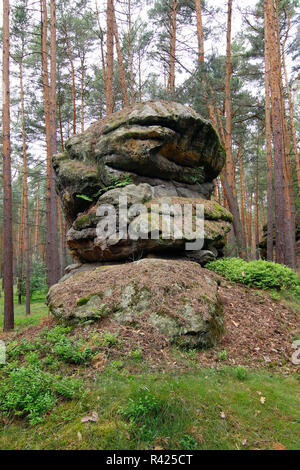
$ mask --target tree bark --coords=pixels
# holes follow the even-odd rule
[[[269,57],[270,53],[270,47],[267,27],[265,30],[265,115],[266,137],[267,170],[267,261],[273,261],[273,255],[274,245],[273,241],[274,235],[274,227],[273,204],[273,162],[272,149],[271,122],[270,99],[270,61]],[[265,17],[265,24],[267,24],[266,13],[266,8],[264,13]]]
[[[113,15],[114,9],[113,0],[107,0],[107,14],[106,12],[107,20],[107,54],[106,77],[106,114],[109,115],[113,113],[113,83],[114,51],[114,28]]]
[[[225,138],[226,160],[225,169],[227,177],[228,182],[231,187],[234,195],[235,194],[234,173],[233,157],[232,148],[232,129],[231,106],[231,88],[230,84],[231,78],[231,33],[232,11],[232,0],[228,0],[227,26],[227,30],[226,63],[226,76],[225,99],[225,111],[226,119]]]
[[[11,154],[10,131],[10,91],[9,68],[10,41],[9,24],[10,5],[8,0],[3,0],[3,29],[2,33],[3,49],[3,60],[2,64],[3,70],[3,160],[3,189],[4,199],[3,203],[4,207],[3,236],[3,244],[4,248],[3,265],[4,299],[4,332],[14,328],[14,314],[13,291],[13,242],[12,219],[12,199],[11,176]]]
[[[124,67],[123,62],[123,57],[119,39],[118,28],[115,15],[115,11],[113,7],[113,13],[114,35],[116,44],[117,54],[118,64],[120,77],[121,89],[122,90],[123,106],[125,107],[129,105],[129,101],[127,89],[126,79]]]
[[[46,192],[46,208],[47,230],[46,253],[47,279],[47,283],[49,288],[58,281],[59,277],[58,249],[57,230],[57,199],[54,182],[54,173],[51,162],[53,156],[56,152],[56,30],[55,7],[55,0],[51,0],[50,5],[50,27],[51,31],[50,44],[50,86],[49,81],[47,54],[47,11],[46,0],[42,0],[42,26],[41,31],[42,61],[43,77],[44,99],[46,137],[47,153],[47,169]]]
[[[75,75],[75,70],[74,65],[71,48],[68,35],[67,30],[66,24],[64,24],[64,28],[66,44],[67,48],[67,53],[69,60],[71,69],[72,87],[72,96],[73,116],[73,134],[76,134],[76,96]]]
[[[131,7],[131,0],[128,0],[128,46],[129,62],[130,82],[131,105],[133,105],[135,101],[134,84],[133,62],[133,51],[132,28]]]
[[[22,49],[22,54],[19,65],[20,73],[21,106],[22,135],[23,163],[23,196],[24,218],[24,231],[25,253],[25,275],[26,297],[26,315],[30,315],[30,243],[28,203],[28,194],[27,171],[27,161],[26,142],[25,119],[24,99],[23,78],[23,46]]]
[[[195,0],[196,14],[197,29],[198,49],[198,62],[199,64],[203,62],[204,62],[204,39],[203,34],[202,15],[202,11],[201,0]]]
[[[177,20],[177,16],[178,0],[169,0],[169,40],[170,46],[169,69],[168,92],[172,94],[175,92],[175,73],[176,51],[176,38]]]
[[[276,262],[283,264],[285,263],[286,238],[285,231],[287,228],[285,223],[287,202],[285,193],[284,172],[284,155],[282,130],[283,128],[281,108],[280,72],[280,64],[276,55],[276,40],[274,16],[274,9],[273,0],[265,0],[266,18],[266,25],[269,43],[275,45],[270,50],[270,86],[271,92],[272,114],[274,153],[275,198],[276,232]]]

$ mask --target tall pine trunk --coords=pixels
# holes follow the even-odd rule
[[[4,213],[3,232],[3,246],[4,250],[3,263],[4,301],[4,332],[14,328],[14,314],[13,291],[13,242],[12,219],[12,199],[11,176],[11,155],[10,132],[10,91],[9,68],[10,41],[9,26],[9,17],[10,9],[9,0],[3,0],[3,29],[2,33],[3,47],[3,60],[2,64],[3,72],[3,79],[2,83],[3,89],[3,190],[4,197],[3,208]]]
[[[279,38],[276,34],[276,29],[275,14],[273,0],[265,0],[265,15],[266,21],[265,28],[269,43],[274,46],[270,49],[270,83],[272,110],[272,120],[274,151],[275,202],[276,240],[276,261],[282,264],[286,264],[292,268],[295,268],[295,249],[293,239],[295,235],[292,231],[291,216],[292,218],[291,203],[289,196],[289,190],[285,165],[284,128],[282,105],[282,91],[281,66],[280,57],[278,57],[279,43],[278,45]]]
[[[113,0],[107,0],[107,10],[106,14],[107,18],[107,54],[106,77],[106,84],[105,88],[106,100],[106,114],[109,115],[113,113],[113,79],[114,73],[113,69],[114,65],[114,26],[113,15],[114,9]]]
[[[270,46],[267,28],[265,28],[265,42],[264,40],[265,48],[265,115],[266,137],[267,170],[267,260],[273,261],[273,249],[274,227],[273,204],[273,167],[272,144],[271,118],[270,101],[270,61],[269,57],[270,53]],[[265,17],[265,25],[266,23],[266,8],[264,13]]]
[[[43,77],[44,99],[45,118],[47,153],[47,169],[46,192],[46,207],[47,229],[46,254],[47,278],[47,283],[49,288],[59,280],[59,266],[58,259],[59,255],[57,233],[57,199],[54,182],[54,172],[52,166],[52,157],[56,152],[56,31],[55,8],[55,0],[51,0],[50,5],[50,21],[51,27],[50,50],[50,62],[51,66],[50,73],[50,83],[49,80],[47,54],[47,11],[46,0],[42,0],[42,26],[41,30],[42,60]]]
[[[119,38],[117,22],[116,20],[114,7],[113,9],[113,13],[114,35],[116,44],[117,54],[118,64],[120,77],[121,89],[122,90],[123,106],[125,107],[129,105],[129,100],[128,96],[126,80],[125,71],[123,63],[123,57]]]
[[[24,227],[25,260],[25,279],[26,301],[26,315],[30,315],[30,237],[29,224],[28,201],[28,193],[27,170],[27,161],[26,142],[25,119],[24,99],[23,78],[23,47],[22,50],[22,54],[19,65],[20,73],[21,106],[22,135],[23,163],[23,193]]]
[[[203,34],[202,15],[202,11],[201,0],[195,0],[196,14],[197,29],[198,49],[198,62],[199,64],[203,62],[204,62],[204,39]]]

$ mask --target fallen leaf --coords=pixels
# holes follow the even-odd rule
[[[82,434],[79,432],[77,433],[78,441],[82,441]]]
[[[96,411],[93,411],[91,415],[92,416],[86,416],[81,419],[82,424],[83,423],[90,422],[98,422],[99,419],[98,414]]]
[[[278,442],[274,442],[276,443],[273,443],[273,450],[286,450],[286,447],[282,444]]]

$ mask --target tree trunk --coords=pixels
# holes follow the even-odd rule
[[[25,253],[25,272],[26,300],[26,315],[30,315],[30,250],[29,225],[28,202],[28,195],[27,172],[27,161],[26,142],[25,119],[24,99],[23,78],[23,52],[24,48],[22,46],[22,54],[19,65],[20,73],[21,106],[22,135],[23,163],[23,196],[24,218],[24,231]]]
[[[233,216],[233,224],[234,232],[236,239],[238,247],[239,255],[240,257],[245,258],[246,256],[245,241],[243,237],[243,232],[240,218],[239,209],[236,198],[234,196],[231,187],[228,182],[226,174],[225,174],[224,169],[221,175],[221,179],[226,197],[229,207],[229,209]]]
[[[294,238],[295,234],[292,227],[293,214],[290,196],[289,183],[287,179],[287,175],[284,148],[284,125],[282,99],[282,82],[280,56],[278,58],[278,51],[280,51],[278,29],[276,37],[276,31],[275,14],[273,0],[265,0],[266,20],[266,33],[268,36],[269,44],[274,44],[270,50],[270,82],[272,109],[273,139],[274,145],[274,164],[275,186],[276,241],[276,262],[285,264],[294,269],[296,264],[296,258]]]
[[[3,63],[2,61],[3,75],[2,83],[3,91],[3,190],[4,197],[3,208],[4,217],[3,226],[3,245],[4,249],[3,264],[4,300],[4,332],[14,328],[14,314],[13,291],[13,243],[12,220],[12,199],[11,176],[11,159],[10,128],[10,92],[9,69],[10,40],[9,27],[9,17],[10,9],[9,0],[3,0],[3,28],[2,32],[3,50]]]
[[[195,0],[196,13],[197,29],[198,49],[198,61],[199,65],[200,63],[204,62],[204,40],[203,36],[202,15],[202,11],[201,0]]]
[[[113,13],[114,11],[113,0],[107,0],[107,55],[106,78],[106,114],[109,115],[113,113],[113,82],[114,52],[114,30]]]
[[[85,54],[83,51],[83,55],[81,59],[81,131],[83,134],[84,130],[84,120],[85,106],[84,91],[85,71]]]
[[[100,21],[100,17],[99,13],[98,4],[97,0],[96,1],[96,9],[97,19],[100,35],[100,42],[101,54],[101,58],[103,74],[104,83],[106,83],[106,68],[105,64],[104,45],[103,47],[104,39],[104,34],[101,25]]]
[[[284,160],[282,130],[283,126],[281,113],[280,100],[280,70],[278,58],[276,56],[276,40],[274,18],[274,11],[273,0],[265,0],[266,18],[266,34],[270,44],[274,44],[270,51],[270,82],[272,109],[273,138],[274,146],[274,164],[275,186],[276,241],[276,262],[284,264],[285,260],[285,232],[286,226],[285,222],[286,212],[285,214],[286,205],[284,185],[284,179],[283,158]]]
[[[267,261],[273,261],[273,249],[274,227],[273,204],[273,167],[272,148],[271,125],[270,96],[270,59],[269,61],[270,50],[269,39],[267,29],[265,29],[265,115],[266,137],[267,170]],[[266,8],[265,11],[265,24],[267,23],[266,18]]]
[[[72,87],[72,96],[73,116],[73,134],[76,134],[76,96],[75,75],[75,71],[73,59],[69,40],[67,30],[66,24],[64,24],[64,28],[66,44],[67,48],[67,53],[69,60],[71,69]]]
[[[127,89],[126,79],[125,72],[123,64],[123,57],[119,39],[118,28],[115,15],[115,11],[113,8],[113,17],[114,31],[115,43],[116,41],[117,56],[119,69],[121,88],[122,91],[123,105],[125,107],[129,105],[129,101]]]
[[[47,233],[46,251],[47,283],[49,288],[58,281],[59,277],[58,249],[57,232],[57,199],[54,182],[54,174],[51,162],[53,156],[56,152],[56,31],[55,8],[55,0],[51,0],[50,5],[50,21],[51,27],[50,50],[50,62],[51,66],[50,75],[50,87],[49,82],[47,55],[47,11],[46,0],[42,0],[42,35],[41,39],[42,51],[43,84],[44,92],[45,123],[46,133],[47,155],[46,205]]]
[[[133,47],[132,42],[133,44],[132,35],[132,29],[131,8],[131,0],[128,0],[128,47],[129,61],[130,81],[130,89],[131,101],[131,105],[133,105],[135,101],[134,86],[133,62]]]
[[[225,99],[225,107],[226,121],[225,138],[226,160],[225,169],[228,182],[232,189],[233,194],[235,194],[234,173],[233,157],[232,148],[232,130],[231,107],[231,89],[230,85],[231,75],[231,33],[232,11],[232,0],[228,0],[227,28],[227,35],[226,58],[226,76]]]
[[[37,194],[36,199],[35,214],[36,212],[35,219],[35,229],[34,242],[34,246],[35,258],[38,259],[39,257],[39,197],[40,183],[38,183]]]
[[[175,89],[175,73],[176,51],[176,38],[177,20],[177,16],[178,0],[169,0],[169,40],[170,46],[169,69],[168,92],[174,95]]]

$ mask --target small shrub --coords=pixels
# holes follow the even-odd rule
[[[27,340],[23,340],[18,345],[17,341],[14,341],[8,344],[7,347],[6,354],[7,352],[7,359],[10,360],[14,361],[19,359],[19,358],[27,353],[32,352],[36,350],[36,344]]]
[[[143,356],[142,354],[142,350],[141,349],[137,349],[135,350],[131,350],[129,354],[130,357],[135,360],[141,360]]]
[[[60,359],[68,363],[81,364],[87,363],[90,361],[94,354],[93,350],[89,347],[84,347],[80,341],[76,341],[66,337],[59,340],[53,347],[53,351],[58,357]]]
[[[246,380],[248,376],[248,372],[247,369],[241,366],[238,366],[236,369],[236,375],[238,379],[238,380],[242,381]]]
[[[297,289],[300,285],[299,279],[293,270],[283,265],[267,261],[259,260],[247,262],[239,258],[224,258],[213,261],[207,264],[205,267],[225,277],[231,281],[239,282],[254,288],[267,289]]]
[[[27,367],[23,366],[19,368],[6,368],[4,377],[2,377],[0,388],[0,409],[5,415],[24,416],[28,416],[29,420],[31,424],[36,424],[42,421],[42,416],[56,405],[59,396],[70,399],[81,394],[83,389],[82,383],[72,378],[62,379],[58,376],[54,376],[41,370],[36,364],[32,364]]]
[[[185,434],[180,438],[178,442],[180,450],[196,450],[198,447],[198,443],[196,439],[191,435],[189,434]]]
[[[226,350],[223,350],[219,352],[218,355],[218,359],[221,361],[225,361],[227,359],[228,355]]]
[[[126,406],[119,409],[119,413],[125,418],[129,420],[131,423],[136,422],[144,421],[146,417],[157,417],[162,407],[159,399],[154,395],[147,391],[143,390],[139,390],[135,397],[130,398]]]
[[[112,334],[109,332],[108,332],[104,334],[103,341],[103,346],[108,347],[112,346],[116,344],[117,344],[118,340],[117,339],[117,334]]]

